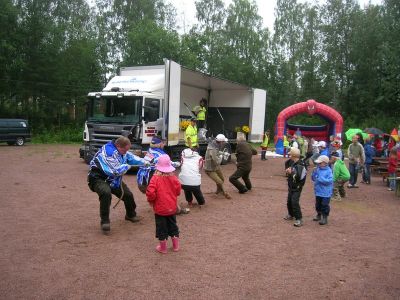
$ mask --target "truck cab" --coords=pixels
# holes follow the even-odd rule
[[[104,144],[113,139],[115,139],[122,134],[127,136],[131,139],[133,148],[139,155],[143,144],[149,144],[154,135],[160,134],[163,123],[163,99],[146,93],[115,91],[110,92],[96,93],[89,93],[87,107],[87,119],[83,133],[84,147],[84,160],[89,163],[93,156]]]

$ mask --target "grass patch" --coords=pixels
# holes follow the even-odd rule
[[[45,130],[39,133],[34,133],[32,136],[32,144],[56,144],[58,143],[63,144],[75,144],[82,143],[82,129],[72,128],[66,128],[59,130]]]

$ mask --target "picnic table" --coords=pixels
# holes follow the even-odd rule
[[[382,180],[384,181],[387,179],[388,175],[388,163],[389,165],[388,158],[386,157],[375,157],[373,158],[373,162],[371,165],[371,171],[375,171],[376,172],[380,175],[382,176]],[[399,160],[397,165],[396,172],[396,176],[399,176],[400,178],[400,162]]]

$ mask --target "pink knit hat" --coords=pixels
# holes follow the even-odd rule
[[[172,166],[170,158],[167,154],[164,154],[159,157],[155,167],[158,171],[165,173],[169,173],[175,171],[175,168]]]

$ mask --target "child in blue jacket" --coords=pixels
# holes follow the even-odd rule
[[[328,218],[330,210],[330,205],[329,205],[333,190],[333,175],[332,170],[329,166],[329,160],[328,156],[324,155],[320,155],[315,161],[317,168],[313,170],[312,176],[312,180],[314,183],[314,190],[316,198],[315,209],[316,207],[317,215],[313,219],[313,221],[319,221],[319,225],[326,225],[328,222]]]

